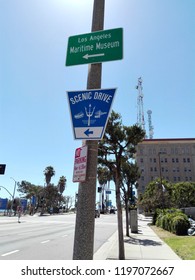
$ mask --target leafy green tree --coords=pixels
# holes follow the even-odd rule
[[[41,207],[41,214],[43,214],[45,209],[49,207],[58,207],[63,204],[64,204],[65,200],[65,199],[62,195],[62,194],[65,189],[66,184],[66,180],[65,176],[61,176],[59,180],[58,184],[56,187],[54,184],[50,184],[52,173],[54,176],[55,172],[54,169],[49,167],[48,166],[45,170],[45,176],[47,177],[46,182],[47,182],[47,186],[46,187],[40,186],[35,185],[29,182],[24,180],[20,183],[18,188],[18,192],[22,193],[24,198],[30,199],[34,196],[36,197],[36,201],[37,207]],[[35,206],[33,206],[33,213],[35,209]]]
[[[177,183],[172,186],[172,190],[171,199],[174,206],[174,207],[178,208],[191,207],[195,207],[195,182],[180,182],[178,183]]]
[[[162,186],[161,184],[161,180],[159,179],[149,183],[144,193],[139,200],[139,204],[142,208],[143,206],[144,211],[149,211],[154,212],[157,208],[163,209],[172,207],[180,209],[180,208],[189,207],[195,207],[195,183],[193,182],[181,182],[174,184],[171,183],[164,180],[162,180]]]
[[[59,194],[58,189],[57,187],[52,184],[49,184],[49,185],[45,187],[44,192],[45,192],[44,195],[45,203],[46,207],[57,207],[59,202],[61,199],[61,194]]]
[[[148,184],[144,193],[140,196],[138,204],[143,208],[145,212],[154,212],[158,208],[163,209],[168,208],[173,206],[171,203],[171,201],[172,185],[165,180],[162,180],[162,185],[161,183],[161,179],[156,179]]]
[[[121,193],[120,189],[122,184],[122,164],[132,158],[136,150],[136,146],[139,142],[143,140],[145,133],[140,127],[136,125],[130,127],[122,125],[122,120],[121,115],[113,111],[108,121],[106,129],[103,140],[99,142],[99,153],[98,157],[99,163],[108,168],[113,177],[114,183],[115,183],[116,193],[117,217],[118,221],[119,247],[119,259],[125,259],[124,248],[123,226],[122,217],[122,210],[121,201],[120,197]]]
[[[36,196],[38,199],[42,190],[42,187],[37,185],[35,185],[27,181],[23,180],[19,185],[19,186],[17,190],[17,191],[23,194],[28,199],[29,199],[33,196]]]

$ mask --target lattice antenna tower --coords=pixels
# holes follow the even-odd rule
[[[144,97],[142,90],[143,90],[142,83],[142,78],[140,78],[142,77],[138,78],[138,85],[136,87],[137,91],[138,89],[137,105],[137,125],[139,125],[145,132],[145,122],[144,117],[143,100],[143,95]]]
[[[152,119],[151,114],[152,116],[152,111],[150,110],[147,111],[148,117],[149,131],[149,139],[153,139],[154,130],[153,132],[153,130],[154,128],[152,124]]]

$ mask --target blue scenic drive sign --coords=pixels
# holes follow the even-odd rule
[[[95,89],[79,91],[67,91],[68,98],[71,115],[74,134],[75,139],[87,139],[89,140],[102,139],[106,125],[116,89],[116,88],[112,89]]]

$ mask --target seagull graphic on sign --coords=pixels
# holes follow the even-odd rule
[[[88,140],[102,139],[105,129],[108,118],[113,100],[116,91],[116,87],[111,89],[96,89],[80,91],[67,91],[67,93],[71,115],[72,121],[73,130],[75,139],[90,139]]]

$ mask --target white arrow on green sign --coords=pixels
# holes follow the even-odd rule
[[[69,37],[67,51],[66,62],[66,66],[70,66],[74,65],[85,64],[99,63],[108,61],[119,60],[123,58],[123,28],[116,28],[118,29],[113,29],[100,31],[84,34]]]

